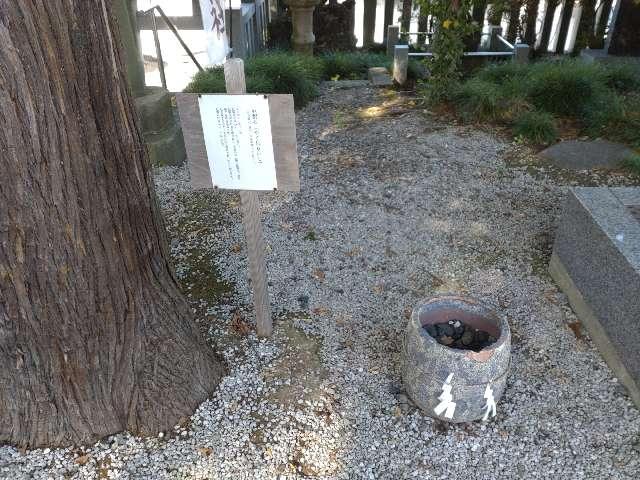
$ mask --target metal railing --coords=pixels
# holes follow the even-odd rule
[[[511,50],[515,50],[515,46],[509,42],[503,37],[499,34],[495,36],[497,37],[496,38],[508,48]]]
[[[137,12],[143,15],[152,15],[152,27],[156,53],[157,61],[162,87],[166,89],[167,85],[161,48],[158,32],[157,18],[155,12],[156,10],[170,31],[172,31],[182,47],[198,69],[200,71],[205,71],[192,52],[179,34],[175,26],[167,16],[160,6],[156,5],[145,11]]]
[[[510,57],[515,61],[521,63],[525,63],[529,61],[529,45],[523,44],[511,44],[501,35],[502,29],[496,26],[492,26],[489,33],[485,33],[484,36],[490,36],[489,45],[490,51],[472,51],[463,53],[463,57],[490,58]],[[399,37],[399,27],[395,25],[389,26],[387,41],[387,53],[393,56],[393,78],[398,84],[402,85],[407,81],[408,65],[410,57],[419,57],[426,58],[435,56],[433,52],[409,52],[409,45],[398,45]],[[498,43],[506,46],[508,50],[499,50]]]
[[[228,9],[225,11],[226,17],[226,24],[230,26],[232,52],[235,58],[241,58],[245,59],[254,55],[265,48],[267,40],[268,8],[267,3],[263,0],[256,0],[252,3],[241,3],[239,8]]]

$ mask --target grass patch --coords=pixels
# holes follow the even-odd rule
[[[558,134],[554,117],[570,120],[582,130],[582,134],[594,137],[604,137],[640,148],[640,66],[631,62],[619,61],[606,64],[587,63],[579,59],[564,60],[549,60],[528,64],[519,64],[512,62],[490,65],[478,71],[455,89],[452,100],[458,114],[464,119],[470,121],[491,121],[511,127],[515,135],[537,143],[548,143],[556,139]]]
[[[640,154],[635,153],[628,156],[623,160],[622,165],[625,168],[638,175],[640,175]]]
[[[513,125],[513,132],[515,136],[524,138],[531,142],[538,144],[549,144],[557,139],[558,134],[554,118],[551,114],[534,110],[522,113],[515,121]]]
[[[293,95],[296,107],[304,106],[317,95],[317,85],[322,80],[355,79],[366,79],[369,67],[382,66],[390,70],[392,62],[385,54],[365,52],[338,52],[317,56],[302,55],[290,52],[274,51],[260,54],[245,61],[246,88],[248,93],[287,93]],[[195,75],[184,91],[188,93],[225,93],[224,71],[221,67],[207,69]],[[418,78],[424,73],[418,61],[409,61],[408,77],[413,79]]]
[[[286,93],[293,94],[296,107],[302,107],[317,95],[317,84],[323,76],[324,68],[323,62],[315,57],[281,52],[272,52],[250,58],[245,63],[246,88],[248,93]],[[197,73],[190,84],[186,87],[185,92],[192,93],[222,93],[226,92],[223,69],[219,67],[210,69]]]

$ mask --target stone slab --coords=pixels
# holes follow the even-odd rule
[[[623,385],[627,388],[636,405],[640,405],[640,223],[631,213],[630,208],[640,204],[640,188],[599,188],[577,187],[570,191],[558,227],[550,269],[551,275],[568,297],[571,304],[607,363]]]
[[[628,156],[634,152],[624,145],[602,140],[587,141],[575,140],[567,140],[556,144],[542,151],[540,155],[549,160],[556,166],[562,168],[572,170],[585,170],[599,168],[611,169],[619,167],[621,162]]]
[[[383,67],[372,67],[368,69],[368,78],[371,84],[375,86],[388,86],[393,85],[393,81],[387,69]]]

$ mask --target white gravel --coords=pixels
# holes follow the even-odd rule
[[[506,143],[492,134],[439,120],[418,110],[405,110],[403,99],[365,88],[330,91],[297,115],[302,187],[301,194],[268,194],[263,197],[272,303],[276,319],[274,339],[260,341],[229,326],[237,309],[235,322],[252,321],[242,233],[235,194],[189,191],[187,168],[163,168],[157,172],[158,192],[170,231],[177,272],[188,283],[193,278],[189,263],[195,256],[235,287],[230,293],[193,300],[200,324],[213,337],[230,370],[212,399],[201,405],[188,424],[149,440],[120,433],[86,449],[19,451],[11,447],[0,447],[0,477],[12,479],[110,478],[127,479],[256,479],[289,478],[389,479],[524,478],[565,479],[635,479],[640,477],[640,415],[586,336],[578,338],[567,325],[577,319],[545,271],[566,182],[625,183],[625,177],[573,176],[573,180],[543,167],[508,166],[504,159],[525,158],[528,150]],[[411,406],[402,393],[399,350],[408,312],[419,299],[444,291],[466,292],[494,305],[509,317],[514,342],[509,382],[494,422],[453,426],[437,423]]]

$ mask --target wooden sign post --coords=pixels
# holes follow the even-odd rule
[[[193,188],[236,188],[240,190],[241,208],[248,253],[249,271],[253,289],[257,334],[262,337],[270,336],[273,331],[266,275],[264,240],[260,217],[258,191],[266,190],[300,191],[298,168],[293,99],[292,95],[246,95],[246,88],[243,61],[239,59],[230,59],[224,65],[224,70],[227,95],[176,94],[176,98],[181,118]]]

